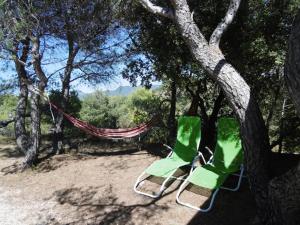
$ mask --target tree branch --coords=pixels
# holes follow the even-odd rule
[[[11,123],[15,122],[16,120],[15,116],[14,118],[11,118],[7,120],[0,121],[0,128],[5,128],[6,127]],[[30,114],[26,114],[25,117],[30,117]]]
[[[158,15],[166,17],[170,19],[173,19],[174,17],[174,13],[172,9],[159,6],[155,5],[149,0],[139,0],[140,2],[143,6],[146,9],[150,12],[156,15]]]
[[[215,100],[212,112],[210,116],[210,118],[214,118],[213,119],[217,118],[219,112],[222,106],[223,98],[224,100],[225,96],[222,90],[219,93],[219,94],[216,100]]]
[[[224,33],[232,22],[239,8],[241,0],[231,0],[229,7],[225,16],[215,29],[210,38],[209,44],[212,45],[219,46],[220,41]]]
[[[33,36],[31,37],[32,45],[32,62],[34,69],[34,70],[40,81],[40,85],[39,85],[43,90],[47,84],[48,80],[48,79],[43,70],[41,66],[41,57],[42,57],[40,53],[40,41],[39,37],[35,37]]]

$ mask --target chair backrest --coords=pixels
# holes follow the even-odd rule
[[[191,116],[181,116],[178,121],[177,136],[176,142],[174,148],[174,152],[172,156],[172,158],[185,161],[191,162],[197,154],[201,136],[201,121],[199,117]]]
[[[239,130],[239,124],[237,120],[233,118],[224,117],[218,120],[218,126],[217,143],[213,159],[213,165],[220,170],[229,173],[237,171],[243,162],[243,155],[241,142]]]

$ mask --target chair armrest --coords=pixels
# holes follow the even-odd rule
[[[196,166],[195,165],[198,160],[199,160],[201,153],[199,153],[199,154],[195,156],[192,162],[191,169],[190,168],[190,173],[188,174],[191,174],[192,173]]]
[[[205,149],[209,151],[208,152],[212,155],[213,155],[213,153],[209,147],[205,146]]]
[[[211,163],[211,162],[213,158],[213,153],[210,148],[206,146],[205,148],[210,154],[211,155],[208,161],[207,162],[207,163]]]
[[[168,145],[167,144],[163,144],[163,146],[170,150],[170,152],[167,157],[170,157],[171,156],[173,152],[173,148],[172,148]]]

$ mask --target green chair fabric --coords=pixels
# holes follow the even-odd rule
[[[218,130],[217,143],[212,162],[203,166],[196,168],[191,175],[186,179],[190,182],[196,185],[210,189],[216,189],[220,187],[225,181],[229,174],[233,173],[239,170],[240,166],[243,162],[243,156],[241,142],[239,134],[239,124],[235,119],[231,118],[221,118],[218,122]]]
[[[173,153],[171,157],[166,158],[156,161],[147,168],[145,172],[148,174],[161,177],[167,177],[176,170],[181,167],[190,164],[194,158],[197,154],[201,136],[201,121],[199,117],[187,116],[183,116],[178,119],[177,139],[174,148]]]
[[[212,165],[208,164],[205,165],[200,167],[198,167],[193,171],[192,175],[189,179],[189,183],[190,182],[198,186],[213,190],[219,188],[224,182],[228,176],[228,174],[224,173],[221,171],[217,169]]]

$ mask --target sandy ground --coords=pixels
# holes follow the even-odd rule
[[[179,183],[175,182],[167,190],[162,198],[155,200],[136,194],[133,190],[133,185],[140,172],[159,157],[149,153],[145,150],[138,151],[135,147],[125,146],[110,148],[104,148],[99,144],[80,149],[75,152],[58,156],[44,157],[41,163],[33,169],[21,173],[16,170],[16,166],[22,159],[14,145],[10,144],[0,143],[0,225],[50,225],[72,224],[76,225],[99,224],[160,225],[192,225],[196,224],[203,225],[219,225],[250,224],[255,214],[255,206],[249,191],[247,181],[243,182],[241,189],[237,192],[220,191],[216,199],[215,205],[212,211],[208,213],[200,213],[175,203],[175,198]],[[183,196],[199,206],[205,204],[207,198],[187,191]],[[157,188],[157,184],[149,183],[149,188]],[[159,151],[159,148],[152,151]]]

